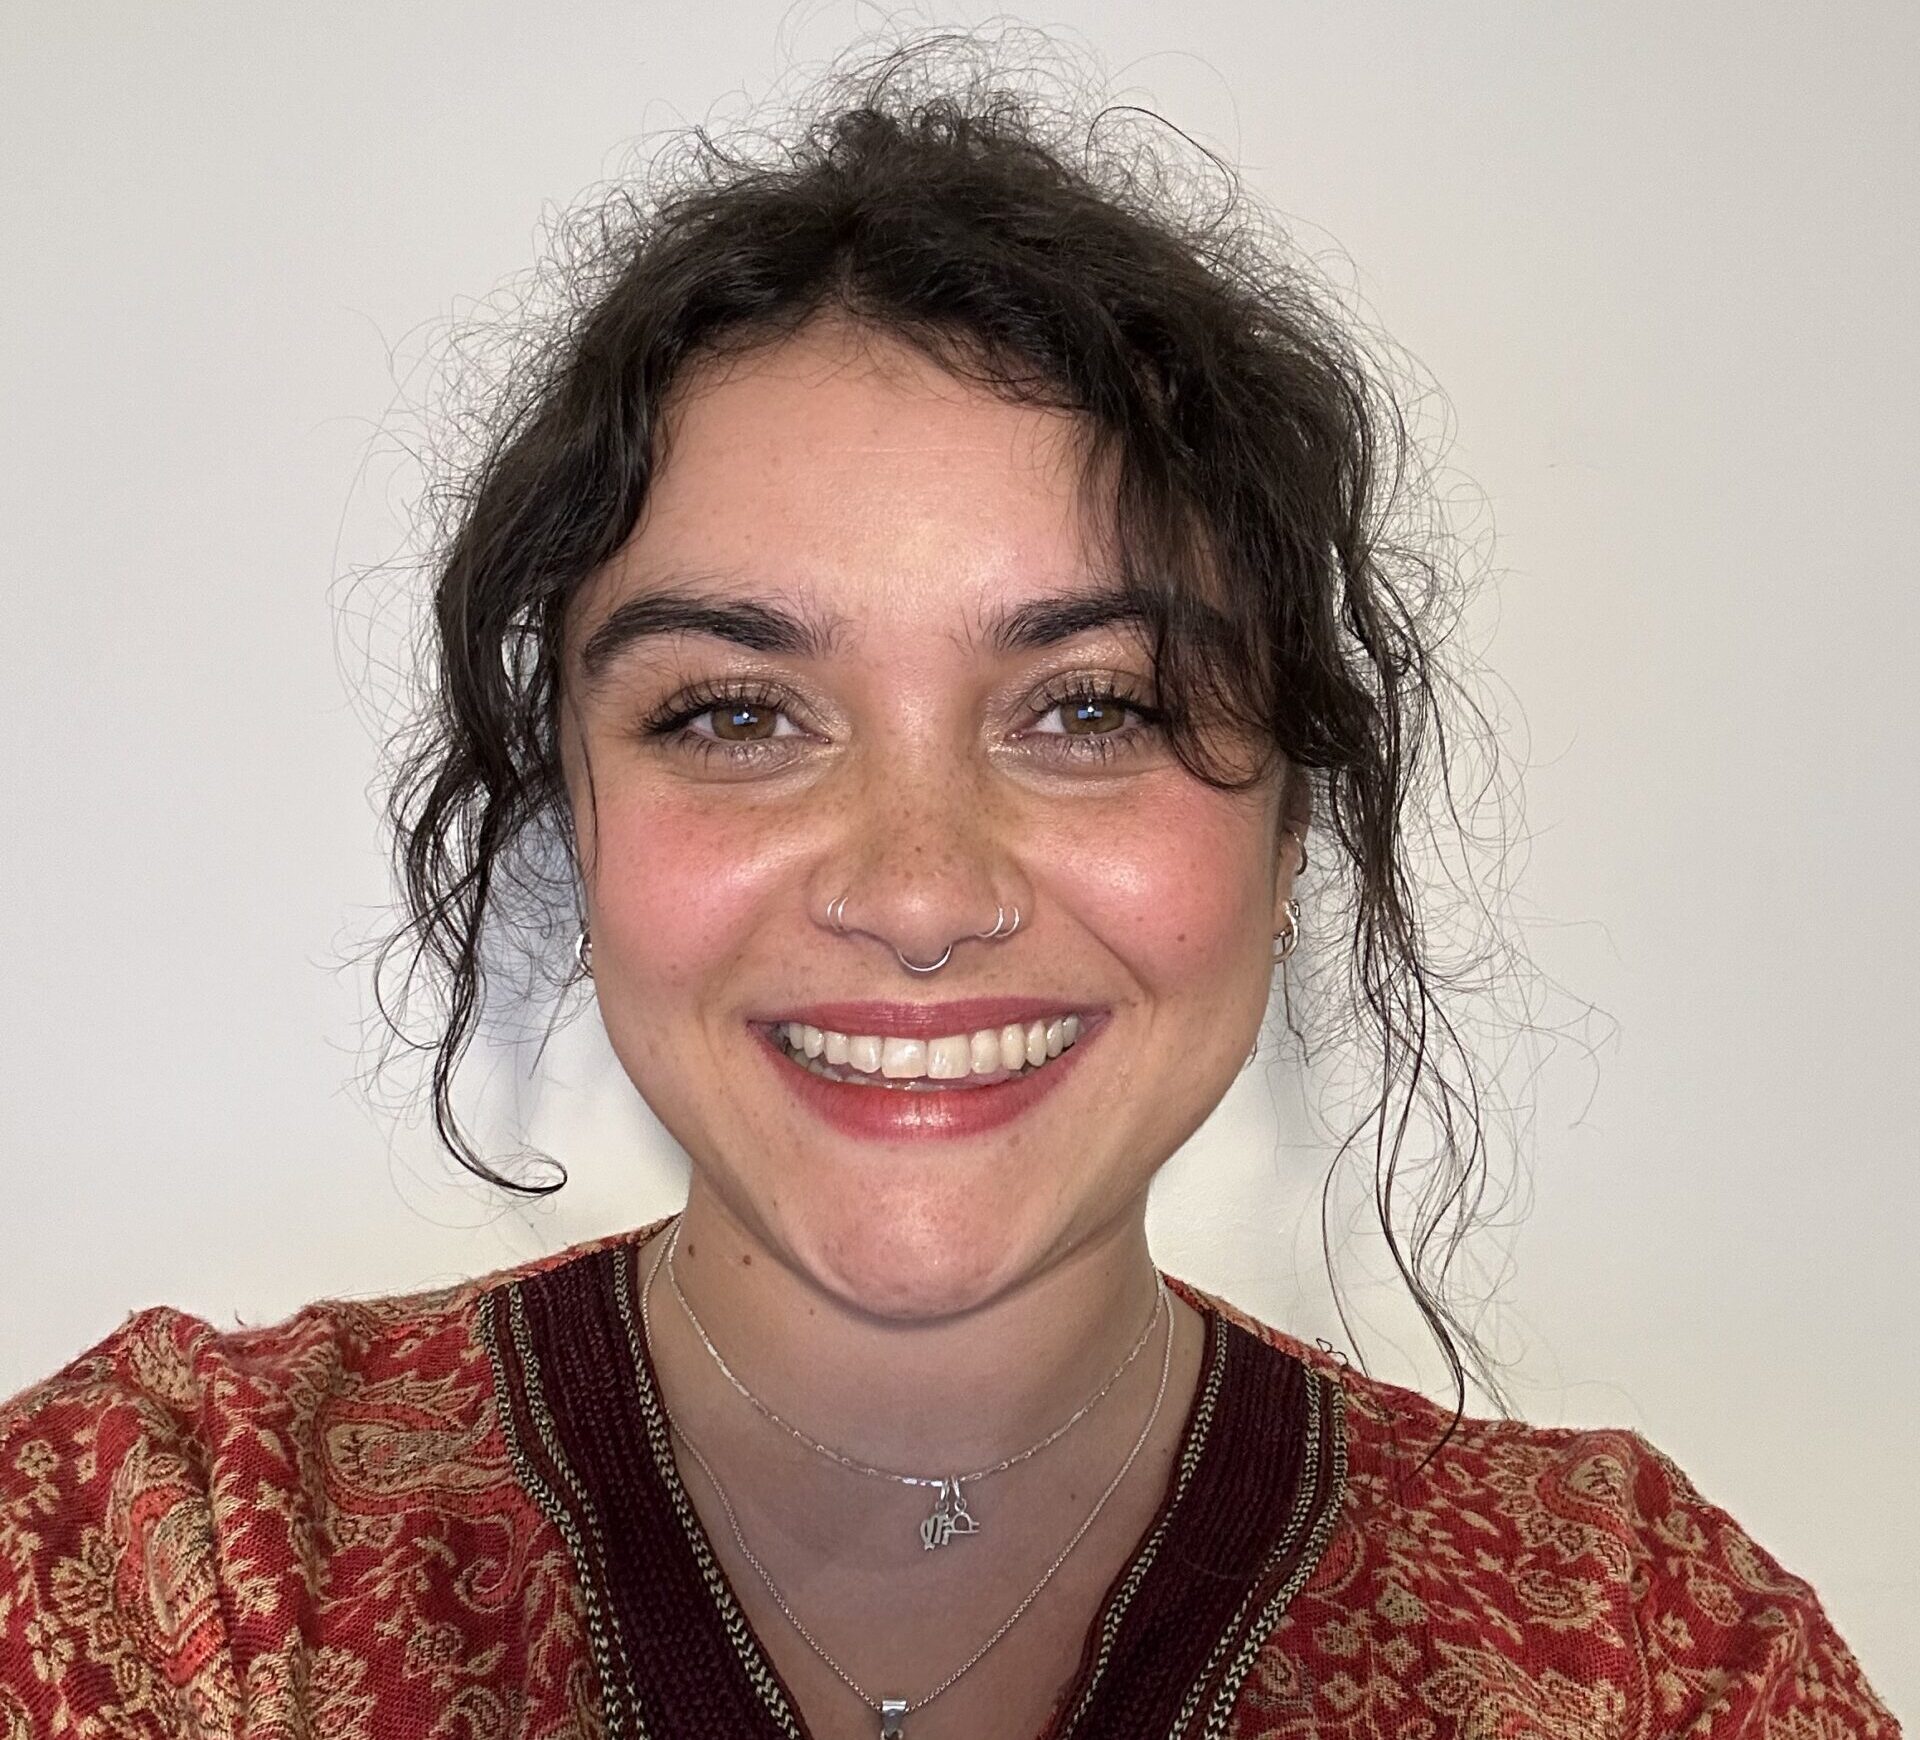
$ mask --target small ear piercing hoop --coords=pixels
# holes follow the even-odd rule
[[[1285,901],[1283,909],[1286,916],[1286,928],[1275,934],[1274,940],[1280,943],[1279,951],[1274,957],[1274,965],[1284,965],[1298,946],[1300,931],[1300,909],[1296,900],[1290,897]],[[1283,825],[1283,832],[1294,840],[1300,851],[1300,862],[1298,874],[1304,874],[1308,866],[1307,849],[1302,835],[1291,825]]]
[[[1275,934],[1275,941],[1281,945],[1274,958],[1274,964],[1283,966],[1298,946],[1300,931],[1300,910],[1297,902],[1289,896],[1284,905],[1287,922],[1285,930]]]
[[[583,926],[578,934],[575,951],[578,963],[583,974],[589,978],[593,977],[592,958],[592,942],[589,929]]]
[[[1275,934],[1274,940],[1281,945],[1273,957],[1273,965],[1283,968],[1298,946],[1300,935],[1300,908],[1295,900],[1289,896],[1282,907],[1286,917],[1286,928]],[[1258,1038],[1242,1066],[1242,1072],[1253,1065],[1258,1055],[1259,1043]],[[1303,844],[1302,855],[1304,869],[1305,851]]]

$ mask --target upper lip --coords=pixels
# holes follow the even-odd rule
[[[818,1003],[789,1008],[758,1018],[770,1023],[793,1021],[853,1036],[917,1038],[939,1037],[1075,1014],[1087,1017],[1096,1011],[1067,999],[1032,996],[1002,996],[963,999],[933,1004],[911,1004],[871,1001]]]

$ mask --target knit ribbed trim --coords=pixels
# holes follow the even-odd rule
[[[624,1241],[503,1284],[483,1298],[478,1321],[493,1364],[500,1419],[517,1478],[562,1535],[579,1581],[609,1740],[808,1740],[797,1706],[747,1620],[681,1481],[638,1314],[637,1245]],[[1202,1304],[1205,1338],[1201,1374],[1165,1496],[1140,1545],[1112,1583],[1089,1630],[1077,1671],[1041,1740],[1219,1740],[1260,1646],[1317,1563],[1341,1507],[1346,1445],[1338,1384]]]

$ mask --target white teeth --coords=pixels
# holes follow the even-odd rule
[[[844,1034],[797,1021],[781,1022],[777,1029],[790,1051],[805,1059],[890,1080],[959,1081],[971,1076],[994,1076],[1037,1068],[1076,1043],[1084,1027],[1078,1015],[1070,1015],[928,1039]]]
[[[888,1078],[902,1079],[927,1075],[927,1045],[926,1040],[886,1037],[883,1042],[881,1061],[881,1073]]]

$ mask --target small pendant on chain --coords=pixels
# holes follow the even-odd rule
[[[979,1526],[968,1510],[958,1478],[946,1478],[942,1483],[933,1511],[920,1526],[923,1549],[930,1550],[945,1546],[955,1535],[979,1533]]]
[[[880,1708],[881,1724],[879,1732],[882,1740],[903,1740],[905,1733],[904,1722],[909,1707],[906,1699],[888,1699],[882,1701]]]

